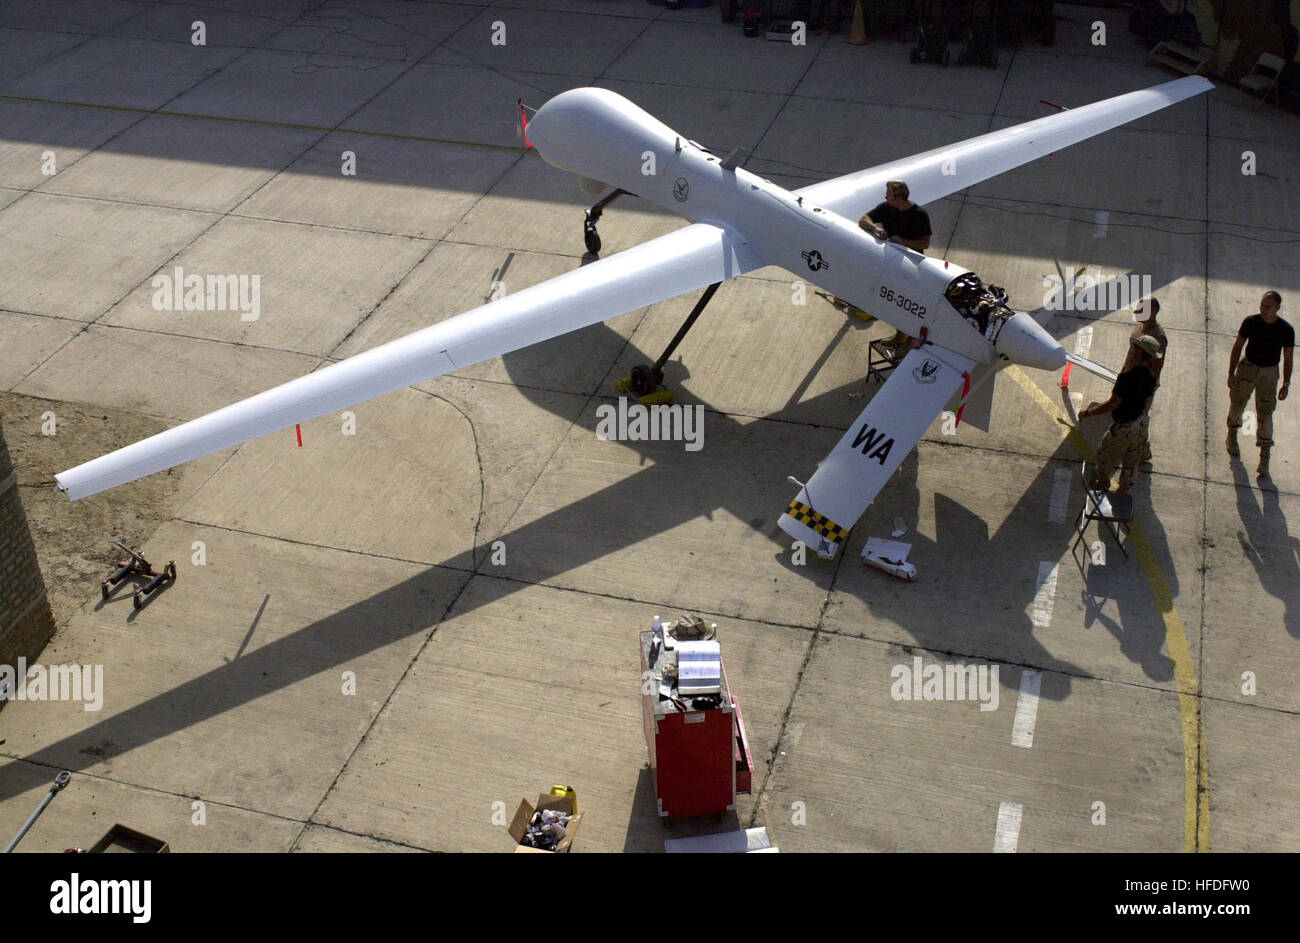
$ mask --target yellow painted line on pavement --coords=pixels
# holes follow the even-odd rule
[[[1204,852],[1209,850],[1209,786],[1204,724],[1199,702],[1199,685],[1184,627],[1174,605],[1169,584],[1140,522],[1134,519],[1128,527],[1129,543],[1138,559],[1165,627],[1166,644],[1175,665],[1175,682],[1179,700],[1184,759],[1185,786],[1184,847],[1187,852]],[[1012,366],[1005,371],[1058,425],[1059,431],[1086,461],[1095,462],[1095,450],[1077,429],[1067,423],[1064,412],[1019,368]]]

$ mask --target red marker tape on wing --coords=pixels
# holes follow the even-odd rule
[[[533,148],[526,132],[526,128],[528,123],[528,116],[521,99],[517,101],[520,115],[520,132],[525,142],[526,148]]]
[[[969,394],[971,386],[971,380],[969,372],[963,374],[964,380],[961,403],[957,412],[955,426],[959,426],[961,422],[967,398]]]

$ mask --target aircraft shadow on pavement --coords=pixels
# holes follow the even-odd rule
[[[490,599],[500,598],[597,560],[688,522],[723,509],[773,542],[775,562],[789,559],[789,541],[775,524],[791,495],[785,468],[774,467],[771,456],[787,454],[795,425],[788,421],[740,422],[722,413],[709,414],[709,436],[743,444],[755,471],[746,479],[707,480],[696,457],[674,442],[632,442],[650,461],[630,476],[503,534],[480,534],[478,544],[415,576],[23,757],[30,762],[76,771],[147,744],[409,636],[432,633],[447,618],[473,610],[460,600],[464,588],[486,558],[491,540],[501,539],[532,562],[524,580],[494,580]],[[921,647],[980,659],[1009,660],[1047,670],[1040,696],[1061,700],[1070,693],[1070,676],[1087,673],[1051,654],[1036,638],[1026,610],[1034,598],[1037,561],[1060,558],[1074,533],[1069,527],[1043,536],[1042,514],[1056,467],[1077,460],[1065,441],[1024,490],[1042,500],[1021,500],[998,532],[990,536],[985,522],[953,498],[935,494],[937,542],[910,531],[914,560],[941,585],[951,568],[979,566],[987,572],[1013,566],[1018,577],[983,582],[985,593],[965,600],[931,592],[928,605],[917,605],[915,588],[863,567],[856,556],[873,511],[916,521],[922,496],[917,484],[918,456],[914,450],[884,490],[836,562],[827,564],[812,557],[802,574],[827,591],[839,573],[838,589],[858,595],[876,618],[897,624]],[[847,425],[868,400],[850,400],[841,387],[783,411],[780,418]],[[567,336],[503,357],[509,371],[521,370],[531,359],[555,356],[575,338]],[[0,775],[0,802],[30,788],[29,776]],[[1125,652],[1147,666],[1153,641],[1144,635]],[[1151,607],[1148,597],[1136,591],[1129,595],[1135,612]],[[544,391],[521,388],[523,394],[547,409]],[[576,533],[585,537],[556,547],[557,535]],[[445,588],[449,570],[460,575],[451,593]],[[838,427],[825,436],[827,452],[839,434]],[[922,441],[922,450],[958,447]],[[613,331],[602,323],[579,333]],[[991,609],[1006,613],[1000,620],[986,617]],[[810,469],[821,455],[802,459]],[[612,394],[612,375],[601,386]],[[970,607],[964,617],[953,608]],[[1003,684],[1015,684],[1015,672]],[[578,337],[579,348],[591,339]]]

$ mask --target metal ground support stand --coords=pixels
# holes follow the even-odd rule
[[[127,546],[117,538],[111,542],[129,555],[129,559],[117,562],[118,569],[101,583],[101,596],[105,601],[110,598],[111,590],[127,579],[133,577],[148,578],[148,582],[133,592],[133,607],[138,610],[143,606],[143,599],[177,578],[174,561],[170,561],[160,573],[154,571],[150,563],[137,551]]]
[[[588,251],[594,254],[599,253],[602,243],[596,228],[596,224],[601,217],[605,208],[617,198],[622,195],[629,194],[627,190],[617,189],[590,207],[585,213],[583,232],[584,243]]]
[[[672,392],[663,387],[663,367],[694,324],[721,284],[717,282],[707,288],[664,351],[653,365],[639,365],[632,368],[630,375],[616,382],[615,387],[620,393],[630,393],[646,406],[672,402]]]
[[[53,799],[70,781],[70,771],[64,770],[59,773],[50,788],[48,792],[36,809],[24,824],[18,833],[5,848],[4,853],[10,853],[22,839]]]
[[[918,337],[911,338],[901,346],[892,344],[888,341],[878,340],[869,343],[868,381],[874,379],[883,381],[911,350],[918,349],[927,342],[928,326],[922,326]]]
[[[884,382],[888,375],[902,360],[907,353],[907,349],[888,345],[885,340],[877,339],[869,343],[868,380],[876,380]]]

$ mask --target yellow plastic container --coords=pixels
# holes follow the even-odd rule
[[[578,806],[576,790],[572,786],[557,785],[553,785],[550,791],[550,795],[554,797],[566,797],[572,799],[573,803],[573,814],[578,815]]]

